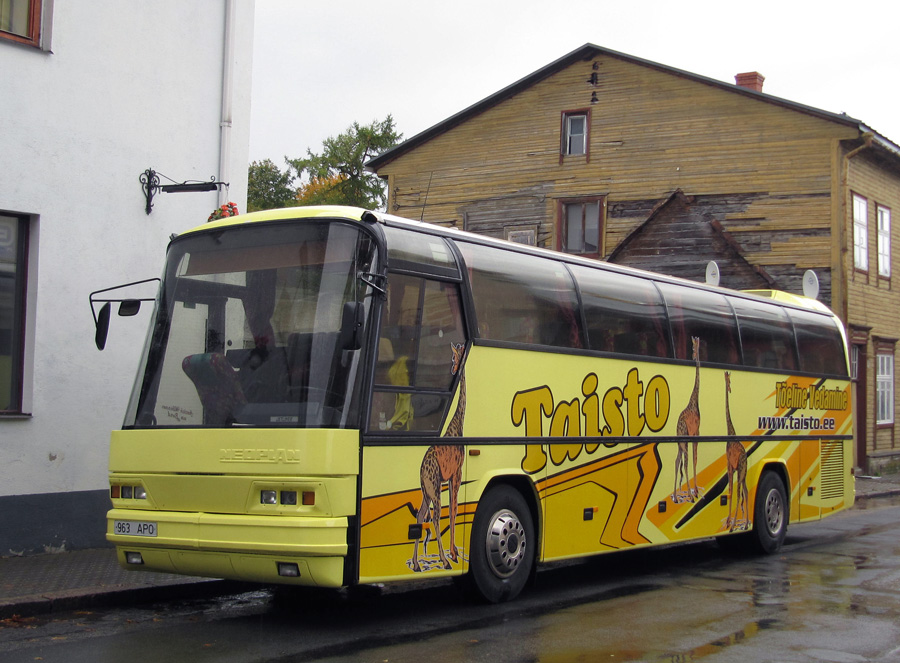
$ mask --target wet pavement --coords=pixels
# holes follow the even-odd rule
[[[104,548],[22,557],[0,557],[0,619],[5,619],[72,610],[104,605],[124,605],[178,598],[195,598],[236,592],[248,586],[235,582],[166,574],[127,571],[119,567],[113,548]],[[869,498],[900,494],[900,474],[881,477],[857,476],[856,481],[856,500],[862,504]]]

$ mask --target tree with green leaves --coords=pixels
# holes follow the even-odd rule
[[[248,175],[248,189],[247,208],[248,212],[291,206],[295,204],[296,191],[292,184],[294,179],[289,168],[284,172],[268,158],[262,161],[255,161],[250,165]]]
[[[308,149],[306,158],[288,159],[289,168],[293,169],[294,176],[304,182],[298,189],[299,198],[305,204],[345,204],[371,209],[384,207],[386,203],[386,184],[374,174],[365,171],[366,162],[397,145],[403,136],[397,132],[392,116],[388,115],[384,120],[361,126],[355,121],[344,133],[324,139],[321,154],[317,154]]]

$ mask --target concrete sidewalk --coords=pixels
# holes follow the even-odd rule
[[[105,548],[23,557],[0,557],[0,620],[18,616],[22,617],[98,606],[125,605],[174,598],[195,598],[245,591],[252,585],[235,582],[157,573],[125,571],[119,567],[113,549]],[[900,474],[881,477],[857,476],[856,481],[856,499],[860,501],[876,496],[900,495]]]

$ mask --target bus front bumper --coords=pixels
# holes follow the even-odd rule
[[[280,583],[330,587],[342,587],[344,578],[344,563],[348,550],[348,518],[336,518],[280,516],[261,516],[112,509],[107,516],[107,539],[116,546],[119,563],[126,569],[159,571],[180,574],[270,583]]]

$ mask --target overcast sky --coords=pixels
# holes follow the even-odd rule
[[[283,168],[284,158],[305,156],[307,147],[318,153],[325,138],[343,132],[354,120],[363,125],[392,113],[399,130],[407,139],[587,43],[730,83],[738,72],[758,71],[765,77],[764,92],[831,112],[844,112],[900,144],[900,38],[900,4],[895,0],[758,0],[754,2],[646,0],[491,1],[365,0],[256,0],[250,153],[251,161],[268,158]]]

